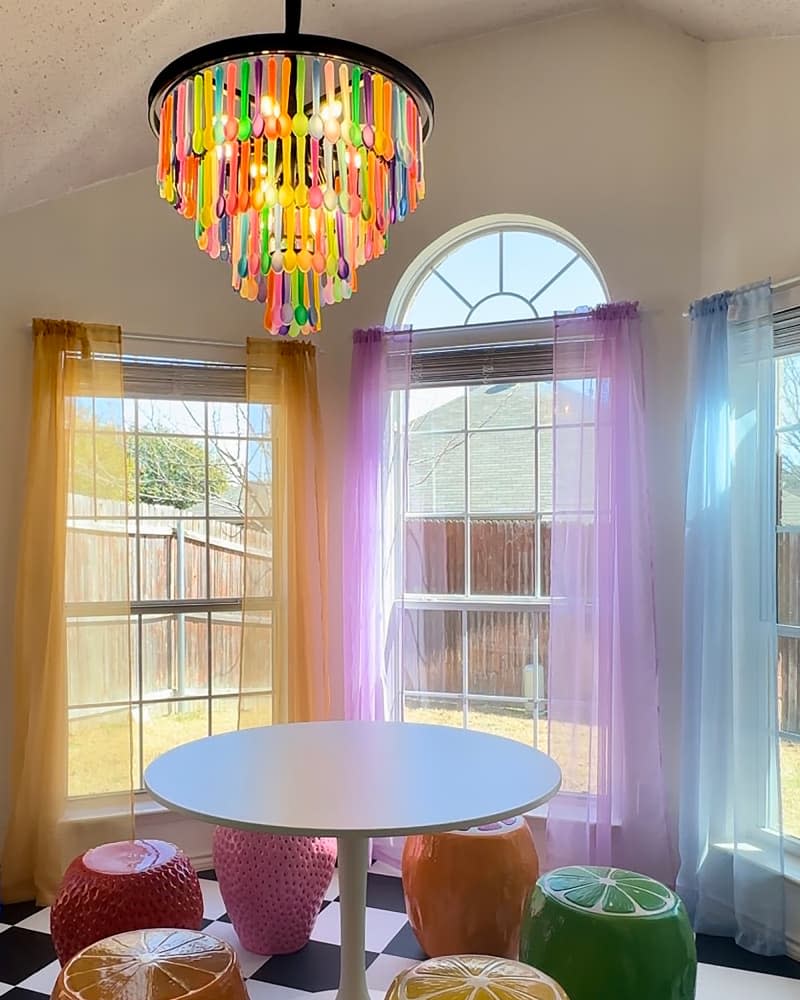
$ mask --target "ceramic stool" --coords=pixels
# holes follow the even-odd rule
[[[214,866],[227,913],[240,940],[247,950],[263,956],[296,952],[307,944],[326,891],[331,883],[337,856],[336,840],[332,838],[281,836],[239,830],[218,826],[215,830],[213,845]]]
[[[54,947],[62,965],[83,948],[103,938],[126,931],[163,926],[198,930],[203,918],[203,900],[198,877],[186,855],[174,845],[159,840],[137,840],[107,844],[91,850],[73,860],[65,874],[51,912],[51,933]]]
[[[410,837],[406,840],[402,862],[403,884],[409,921],[425,953],[432,957],[457,954],[487,954],[517,959],[520,927],[525,902],[538,877],[539,866],[532,835],[525,818],[519,817],[463,831]]]
[[[247,993],[235,954],[228,944],[206,934],[182,929],[158,929],[126,932],[96,942],[70,959],[61,970],[52,993],[52,1000],[191,1000],[247,1000]]]
[[[572,1000],[595,1000],[599,997],[613,997],[618,1000],[694,1000],[697,962],[694,937],[684,905],[670,889],[647,877],[626,870],[595,867],[568,867],[543,874],[531,896],[523,924],[520,953],[521,960],[533,964],[561,982]]]
[[[549,976],[534,968],[515,961],[485,956],[459,955],[428,960],[399,974],[391,984],[385,1000],[462,1000],[466,997],[487,997],[491,1000],[569,1000],[562,987]]]

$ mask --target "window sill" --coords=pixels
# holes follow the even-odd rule
[[[800,856],[793,850],[785,848],[783,859],[783,873],[785,880],[800,887]],[[760,867],[780,873],[780,868],[772,862],[767,853],[763,851],[755,844],[745,843],[741,845],[740,850],[745,851],[749,856],[752,852],[752,863]],[[713,845],[714,849],[728,853],[733,853],[733,844],[721,842]]]
[[[130,810],[129,800],[127,796],[98,796],[97,798],[87,797],[72,799],[68,801],[63,817],[65,822],[82,822],[106,819],[128,814]],[[170,810],[153,800],[145,793],[137,793],[134,799],[134,815],[138,817],[154,814],[169,814]]]

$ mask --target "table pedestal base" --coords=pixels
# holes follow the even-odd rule
[[[338,854],[341,936],[340,979],[337,1000],[371,1000],[366,980],[365,959],[365,931],[367,875],[369,864],[369,839],[361,836],[338,837]]]

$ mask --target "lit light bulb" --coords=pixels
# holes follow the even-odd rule
[[[225,143],[224,149],[225,159],[232,159],[233,148],[232,143],[228,142],[229,143]]]
[[[340,101],[337,100],[332,103],[331,112],[333,116],[338,118],[341,117],[342,111],[342,105]]]
[[[220,120],[223,126],[227,124],[228,118],[227,114],[222,114],[221,118]]]
[[[222,145],[218,145],[215,147],[218,160],[222,160],[224,153],[224,149]]]
[[[327,104],[323,104],[321,111],[321,116],[324,121],[326,121],[330,118],[331,114],[331,109]]]
[[[258,172],[258,168],[256,164],[252,164],[250,168],[250,173],[251,177],[255,179],[257,176]]]
[[[269,117],[273,113],[272,102],[270,97],[266,95],[262,97],[261,104],[261,113],[263,117]]]
[[[355,165],[357,169],[360,169],[362,164],[362,160],[360,152],[356,152],[355,161]]]
[[[266,177],[267,175],[267,166],[263,163],[260,168],[260,174],[262,178]]]

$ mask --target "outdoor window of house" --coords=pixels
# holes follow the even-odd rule
[[[237,728],[243,575],[245,487],[249,476],[249,511],[254,510],[254,490],[260,517],[248,522],[248,569],[262,598],[264,634],[273,642],[273,558],[272,501],[274,449],[272,407],[245,404],[243,368],[130,362],[125,365],[124,418],[128,484],[127,502],[104,497],[102,483],[92,482],[71,495],[68,535],[71,559],[96,568],[127,557],[130,577],[130,616],[112,601],[102,576],[74,580],[67,601],[69,740],[69,795],[82,796],[128,789],[128,757],[118,761],[103,748],[126,745],[109,731],[133,725],[134,784],[141,789],[143,771],[156,756],[180,743]],[[102,450],[110,401],[87,399],[78,403],[78,420],[86,424],[85,446]],[[102,459],[94,458],[91,467],[102,470]],[[129,686],[127,646],[133,675]],[[268,690],[247,693],[270,697]],[[109,568],[109,580],[119,576]]]
[[[777,434],[778,472],[777,584],[778,614],[778,699],[781,740],[781,771],[784,832],[796,840],[796,847],[800,851],[800,354],[796,353],[777,358]],[[796,331],[800,340],[800,326]]]
[[[415,331],[412,383],[409,399],[409,436],[405,509],[404,617],[402,647],[402,705],[405,720],[466,727],[506,736],[546,749],[548,744],[547,698],[549,569],[552,506],[552,324],[536,323],[542,317],[589,308],[608,299],[599,271],[578,242],[554,227],[518,218],[479,222],[440,241],[416,262],[401,283],[390,307],[389,323],[410,325]],[[525,363],[516,368],[514,350],[493,353],[493,347],[518,340]],[[424,354],[427,340],[446,347],[434,356]],[[532,346],[537,333],[551,342]]]

